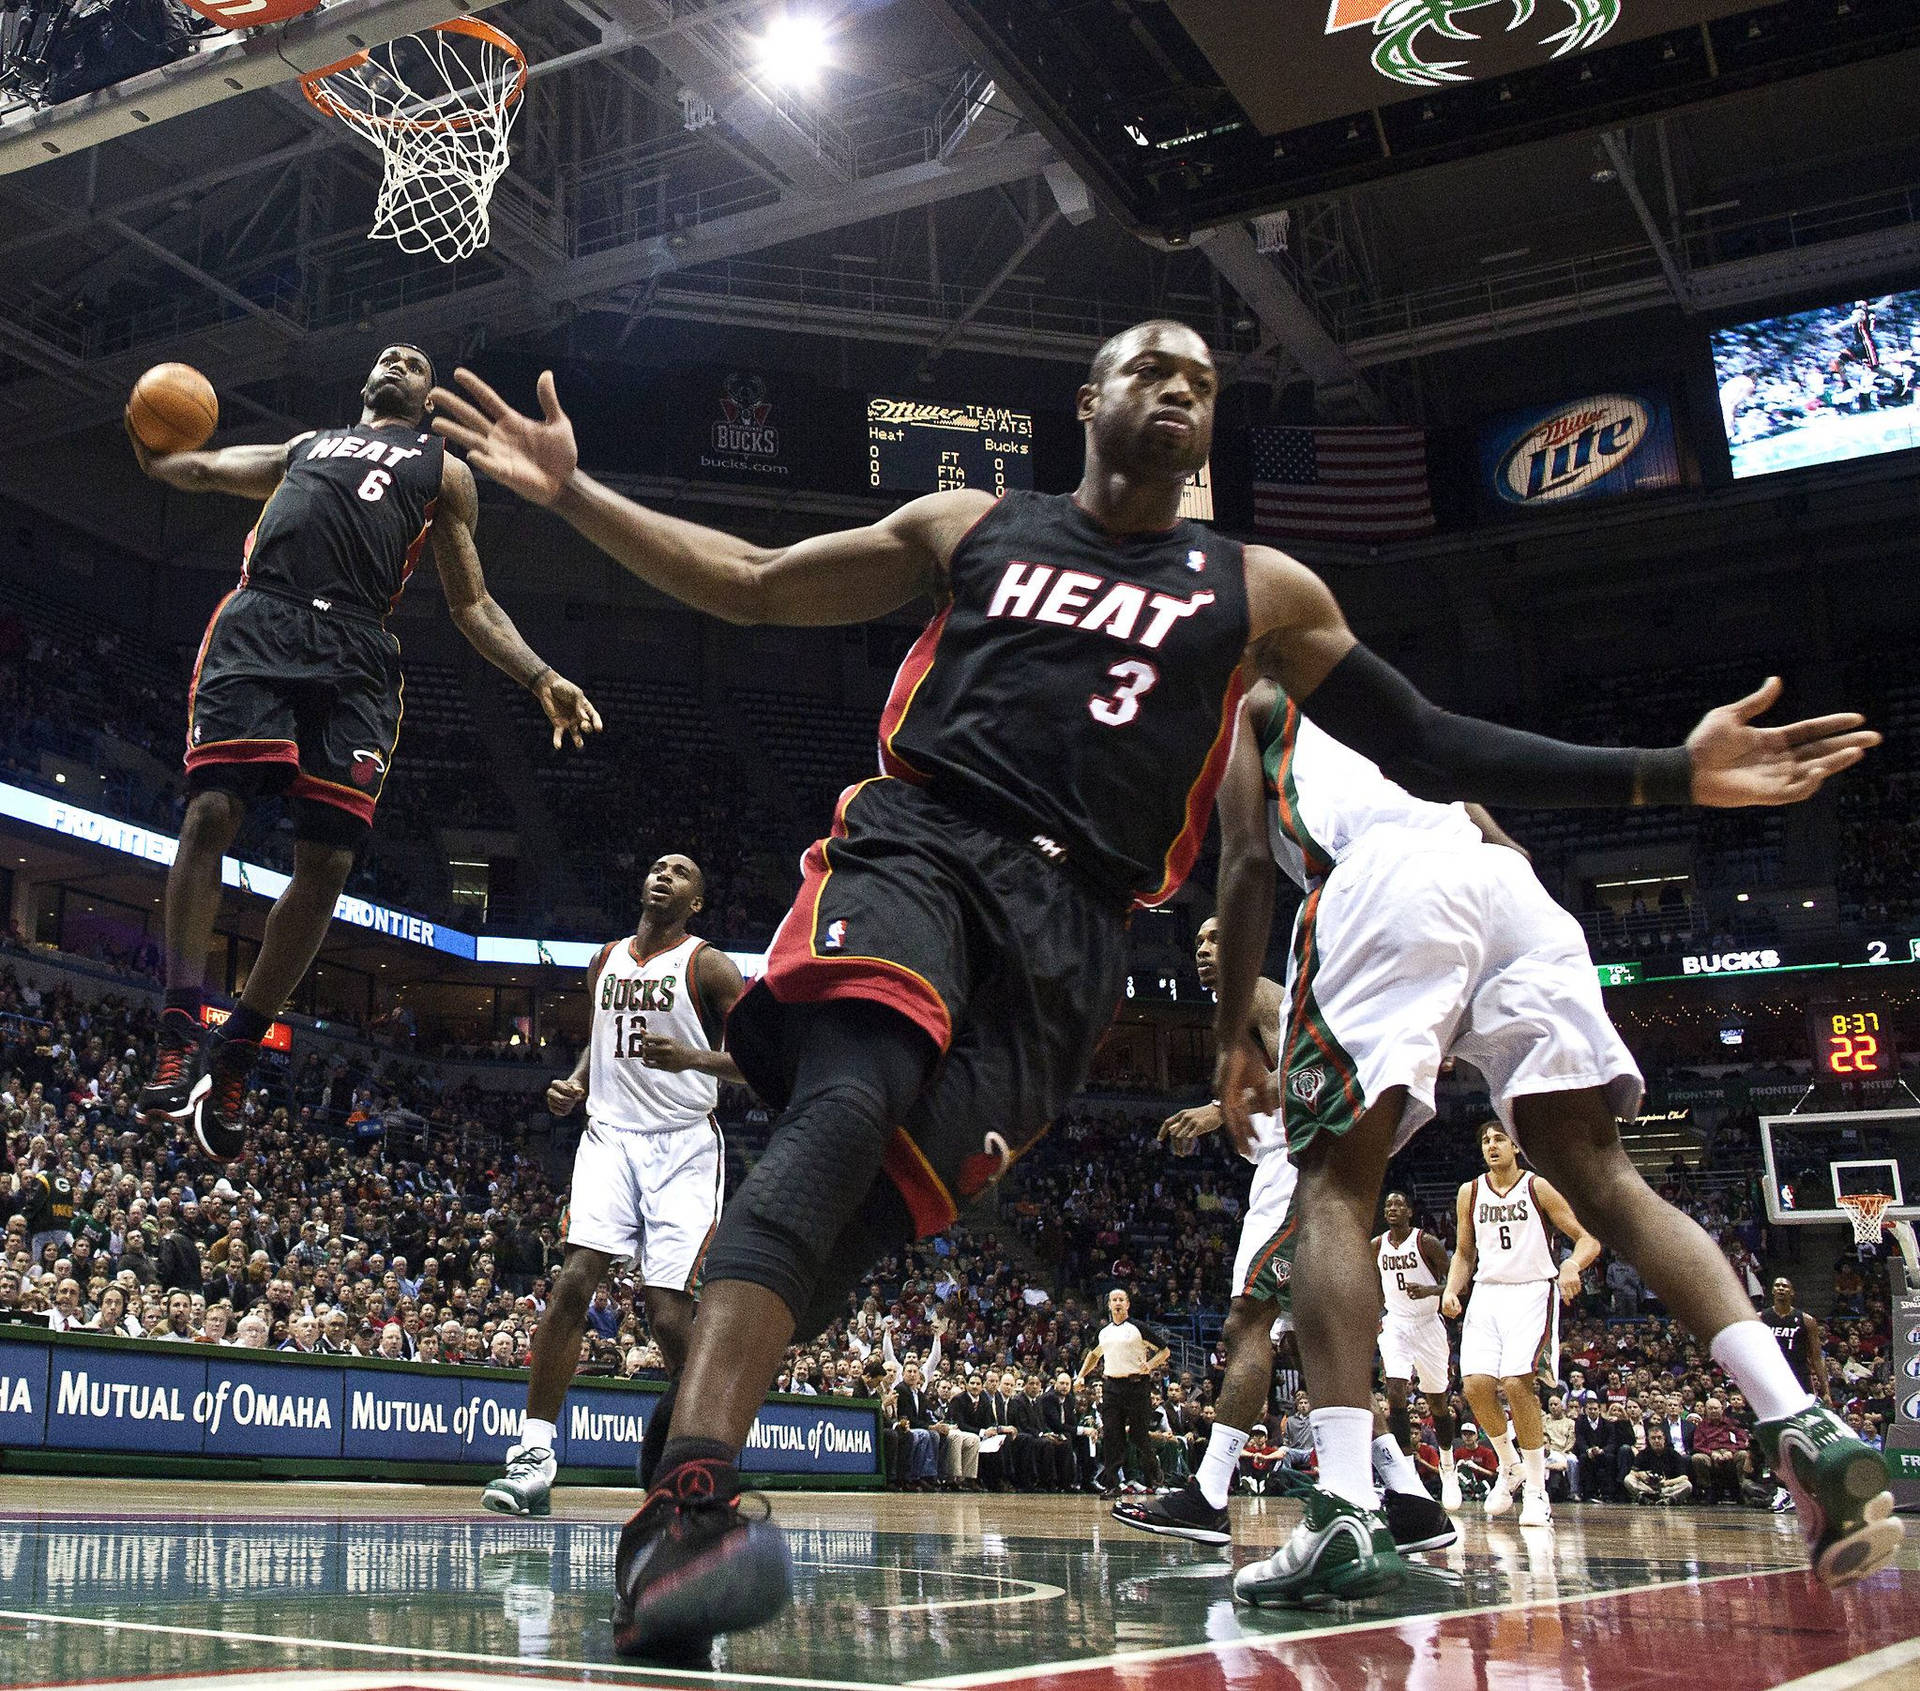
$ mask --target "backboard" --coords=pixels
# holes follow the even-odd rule
[[[1849,1224],[1848,1213],[1837,1201],[1841,1196],[1884,1192],[1894,1200],[1887,1219],[1920,1219],[1920,1108],[1767,1116],[1760,1117],[1766,1208],[1770,1222],[1789,1225]]]

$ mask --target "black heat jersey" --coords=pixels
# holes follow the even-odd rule
[[[1116,537],[1068,497],[1011,491],[979,520],[950,559],[950,604],[930,623],[903,663],[880,724],[882,769],[928,788],[957,811],[1001,824],[1098,887],[1149,906],[1169,898],[1192,868],[1225,765],[1249,625],[1243,547],[1187,520],[1162,533]]]
[[[440,494],[445,444],[438,435],[409,428],[357,425],[299,436],[291,445],[287,471],[247,540],[242,583],[295,597],[322,611],[341,609],[384,618],[397,602],[418,559]]]
[[[1770,1302],[1762,1313],[1762,1318],[1775,1338],[1801,1385],[1810,1390],[1812,1386],[1812,1366],[1809,1340],[1804,1325],[1804,1312],[1796,1305],[1784,1318]]]

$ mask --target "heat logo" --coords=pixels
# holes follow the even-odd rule
[[[356,786],[367,787],[372,785],[384,774],[384,760],[378,751],[361,749],[352,752],[351,776]]]

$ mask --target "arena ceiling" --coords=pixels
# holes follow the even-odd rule
[[[658,346],[661,324],[689,346],[748,332],[896,349],[901,379],[938,383],[942,361],[965,353],[1079,364],[1107,333],[1147,314],[1192,321],[1243,378],[1312,382],[1327,417],[1417,413],[1419,360],[1449,348],[1625,312],[1672,306],[1704,317],[1802,292],[1837,293],[1903,272],[1920,260],[1920,129],[1911,95],[1920,52],[1894,51],[1920,0],[1791,0],[1768,16],[1800,21],[1798,73],[1657,113],[1600,106],[1434,149],[1418,169],[1345,169],[1216,201],[1191,194],[1172,218],[1095,147],[1056,87],[1073,69],[1058,52],[1030,55],[982,24],[1010,10],[923,0],[865,0],[835,8],[832,65],[811,92],[765,88],[752,53],[768,0],[508,0],[485,13],[524,44],[535,64],[487,249],[452,267],[366,241],[378,160],[299,97],[294,74],[438,18],[449,0],[338,0],[307,18],[246,36],[214,36],[188,61],[47,113],[0,107],[0,462],[32,445],[113,423],[137,372],[163,357],[199,364],[227,396],[227,421],[272,433],[296,424],[315,386],[357,379],[373,346],[402,335],[465,351],[587,324],[607,357]],[[1196,8],[1126,0],[1021,0],[1021,16],[1160,34]],[[1871,30],[1799,19],[1816,7],[1870,10]]]

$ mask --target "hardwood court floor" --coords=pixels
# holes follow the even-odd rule
[[[1920,1686],[1920,1533],[1892,1569],[1836,1598],[1806,1577],[1792,1519],[1730,1511],[1563,1507],[1554,1529],[1525,1531],[1464,1513],[1462,1543],[1436,1556],[1393,1598],[1315,1613],[1235,1610],[1224,1556],[1124,1529],[1092,1498],[781,1494],[773,1502],[799,1567],[796,1606],[775,1625],[721,1642],[709,1674],[621,1663],[611,1656],[605,1589],[615,1533],[634,1501],[630,1492],[560,1489],[548,1522],[486,1516],[473,1489],[343,1484],[94,1481],[0,1476],[0,1687],[125,1683],[331,1691],[453,1691],[557,1683],[647,1688],[1017,1687],[1024,1691],[1415,1691],[1761,1691],[1913,1691]],[[1290,1504],[1237,1502],[1238,1560],[1275,1546],[1296,1517]]]

